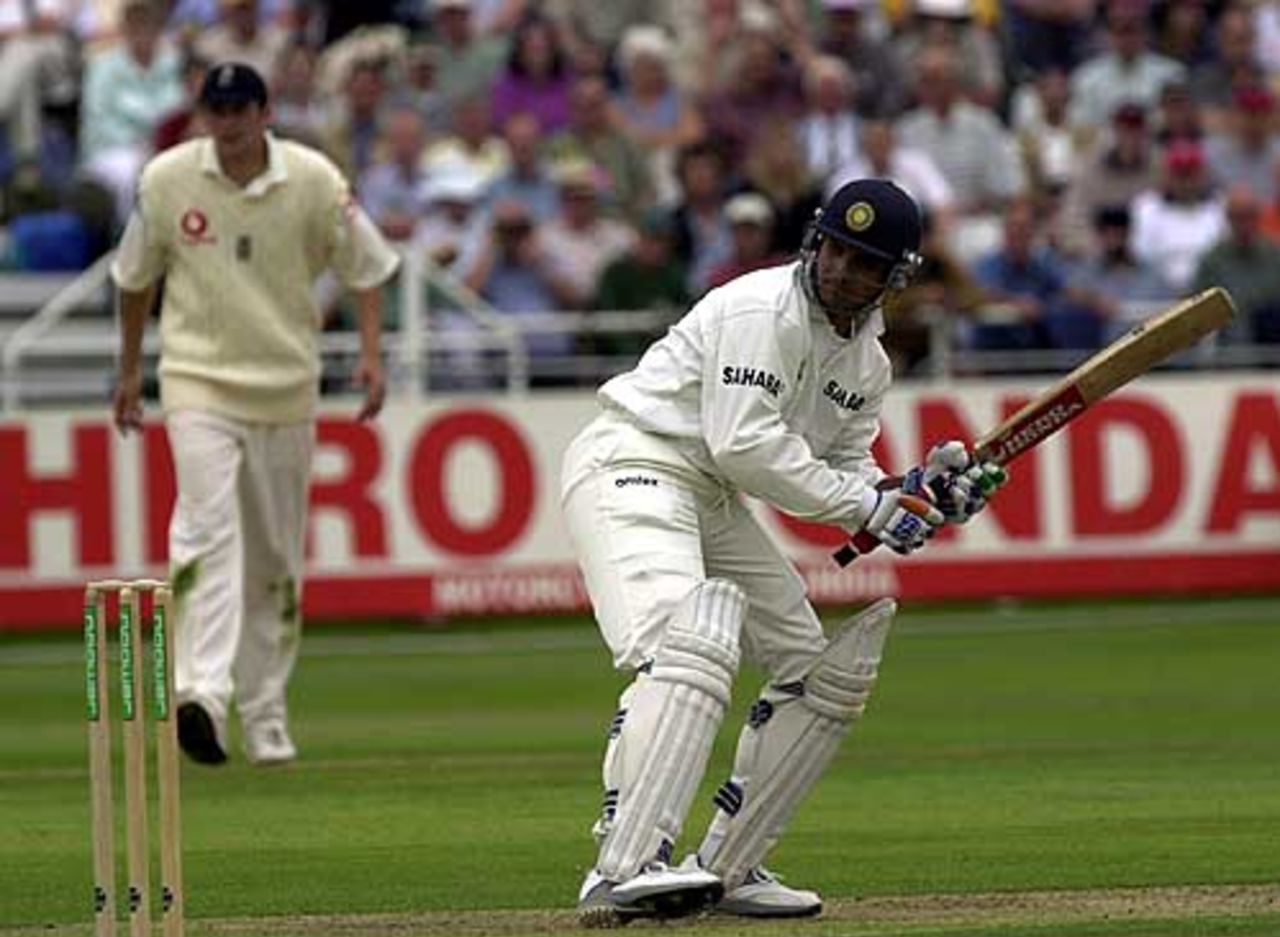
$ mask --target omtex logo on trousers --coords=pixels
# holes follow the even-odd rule
[[[658,487],[658,479],[650,476],[636,475],[629,475],[616,478],[614,482],[616,488],[623,488],[631,486]]]

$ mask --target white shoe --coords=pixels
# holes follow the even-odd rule
[[[293,761],[297,756],[297,749],[292,741],[284,724],[272,721],[244,726],[244,744],[246,756],[251,763],[264,766],[284,764]]]
[[[714,909],[719,913],[760,918],[785,918],[814,916],[822,911],[821,897],[814,891],[788,887],[764,867],[759,867],[750,871],[742,883],[726,892]]]
[[[643,917],[664,918],[682,917],[699,912],[714,904],[723,895],[723,886],[716,876],[697,867],[682,866],[674,869],[664,863],[654,862],[645,866],[640,873],[621,883],[610,882],[594,870],[587,875],[580,890],[578,905],[578,917],[581,927],[604,928],[622,926],[632,919]]]
[[[579,926],[592,929],[606,929],[624,926],[629,920],[619,909],[612,899],[613,882],[605,879],[594,868],[586,877],[580,889],[577,907],[577,914]]]

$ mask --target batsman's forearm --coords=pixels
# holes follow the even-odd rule
[[[147,318],[154,305],[157,292],[155,285],[137,292],[120,290],[118,294],[118,303],[120,322],[119,368],[122,373],[135,373],[141,366],[142,340]]]

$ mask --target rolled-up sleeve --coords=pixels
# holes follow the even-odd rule
[[[112,279],[120,289],[130,292],[138,292],[152,285],[164,274],[168,258],[164,227],[161,223],[144,179],[135,208],[131,215],[110,268]]]
[[[345,184],[341,183],[336,195],[334,211],[334,247],[330,265],[340,281],[351,290],[366,290],[382,285],[394,275],[400,263],[400,257],[380,233],[367,214],[353,198]]]

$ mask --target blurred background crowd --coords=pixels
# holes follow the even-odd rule
[[[795,256],[806,224],[826,193],[853,176],[896,178],[925,208],[928,234],[923,274],[897,304],[886,339],[899,374],[922,373],[941,320],[956,347],[997,352],[1097,348],[1161,304],[1210,284],[1227,285],[1243,312],[1223,341],[1243,345],[1280,344],[1280,147],[1275,132],[1280,69],[1280,0],[329,0],[0,0],[0,175],[4,266],[10,270],[79,270],[111,246],[130,207],[137,171],[149,156],[200,131],[191,100],[209,63],[239,59],[257,67],[272,86],[275,133],[321,147],[346,171],[357,197],[383,231],[455,288],[443,306],[475,297],[495,313],[519,317],[563,309],[601,318],[640,309],[676,317],[706,290],[744,272]],[[531,355],[636,354],[653,334],[552,331],[529,340]]]

